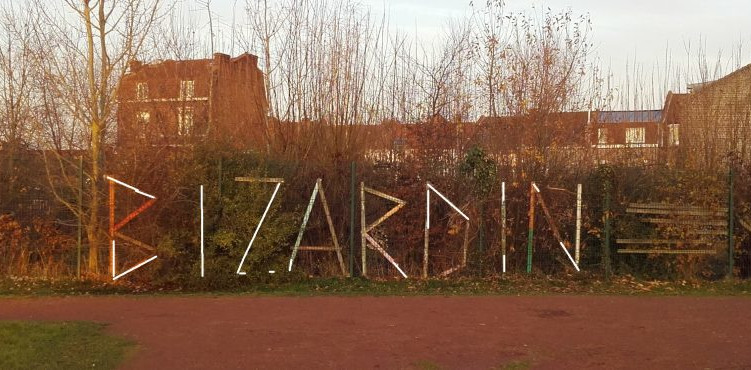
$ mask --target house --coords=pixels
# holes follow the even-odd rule
[[[751,156],[751,63],[717,80],[689,85],[687,94],[668,94],[666,105],[666,128],[668,132],[666,146],[679,146],[680,150],[679,158],[700,166],[710,166],[729,155],[748,160]]]
[[[589,141],[593,147],[600,149],[629,148],[655,148],[660,146],[660,127],[662,120],[663,110],[637,110],[633,111],[597,111],[590,114],[589,121],[591,128],[589,132],[590,136]]]
[[[165,145],[170,146],[189,145],[201,140],[211,140],[239,147],[250,146],[261,137],[267,114],[267,103],[262,73],[257,66],[257,56],[245,53],[233,58],[225,54],[215,53],[212,59],[184,60],[169,60],[146,64],[131,60],[128,71],[121,80],[118,90],[118,146],[147,145]]]
[[[745,160],[751,159],[751,65],[747,65],[715,81],[688,85],[689,92],[684,94],[668,92],[662,109],[650,110],[567,112],[548,114],[544,117],[536,117],[533,113],[523,117],[483,117],[477,122],[485,139],[485,147],[495,150],[511,150],[519,146],[570,148],[594,148],[593,156],[596,162],[651,162],[669,160],[693,161],[697,165],[711,165],[730,154]]]

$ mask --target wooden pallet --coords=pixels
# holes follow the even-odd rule
[[[618,249],[616,253],[623,254],[714,254],[718,253],[714,250],[704,249]]]
[[[717,240],[705,240],[714,236],[724,236],[727,232],[727,221],[728,207],[705,207],[677,204],[655,203],[630,203],[625,212],[639,216],[642,221],[656,225],[673,227],[682,226],[691,226],[699,229],[687,233],[688,239],[684,235],[681,239],[667,238],[632,239],[626,238],[616,239],[616,243],[629,246],[616,251],[621,254],[717,254],[715,249],[698,249],[699,246],[712,246],[718,242]],[[695,249],[667,249],[666,246],[683,246],[693,246]],[[638,248],[648,246],[652,248]]]
[[[716,243],[716,241],[702,240],[690,240],[668,239],[616,239],[616,244],[626,244],[649,245],[677,245],[681,244],[690,245],[711,245]]]

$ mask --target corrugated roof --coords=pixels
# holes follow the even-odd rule
[[[603,111],[597,112],[597,121],[600,123],[612,123],[635,122],[660,122],[662,119],[663,110],[643,110],[639,111]]]

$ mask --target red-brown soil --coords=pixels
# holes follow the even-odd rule
[[[139,347],[124,367],[136,369],[159,368],[201,369],[212,368],[390,368],[418,368],[433,367],[471,369],[501,368],[510,363],[542,368],[751,368],[751,300],[746,298],[557,296],[531,297],[236,297],[70,297],[66,298],[0,299],[0,320],[87,320],[110,323],[109,331],[139,342]]]

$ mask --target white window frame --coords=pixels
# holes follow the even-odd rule
[[[608,129],[606,128],[598,128],[597,131],[597,144],[600,145],[607,145],[608,143]]]
[[[680,142],[680,137],[679,124],[669,124],[668,126],[669,136],[669,140],[668,145],[673,146],[679,146]]]
[[[149,99],[148,98],[149,94],[148,88],[148,84],[145,82],[138,82],[136,85],[136,99],[141,101]]]
[[[145,111],[141,111],[137,113],[137,119],[141,124],[145,126],[146,125],[150,122],[150,112]]]
[[[146,111],[139,111],[136,115],[136,122],[139,124],[132,128],[138,131],[138,136],[142,138],[146,138],[146,130],[149,129],[150,117],[150,112]]]
[[[630,127],[626,128],[626,132],[625,143],[628,145],[641,145],[646,143],[646,131],[645,127]]]
[[[194,80],[182,80],[180,81],[180,85],[179,98],[182,99],[191,99],[195,97],[195,85]]]
[[[178,132],[177,132],[179,136],[187,136],[191,135],[194,127],[194,107],[179,107],[178,110]]]

